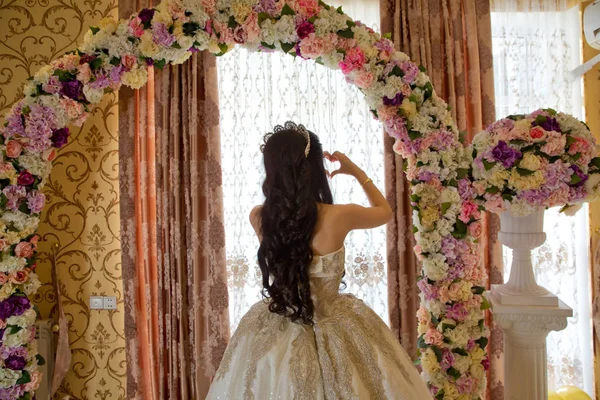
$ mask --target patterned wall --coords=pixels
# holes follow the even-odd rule
[[[75,399],[116,400],[125,399],[125,375],[126,371],[119,232],[118,145],[117,97],[111,94],[93,110],[93,115],[82,128],[72,127],[71,143],[61,149],[45,191],[48,200],[39,232],[43,238],[38,261],[38,272],[43,284],[36,301],[44,318],[55,314],[56,296],[52,283],[52,265],[56,266],[66,316],[69,321],[69,335],[73,357],[72,367],[59,392],[57,399],[68,395]],[[22,84],[43,65],[73,48],[80,41],[88,27],[106,16],[117,16],[117,0],[0,0],[0,115],[4,115],[15,101],[21,96]],[[115,311],[90,311],[88,298],[92,295],[116,295],[119,302],[119,309]],[[58,244],[55,257],[52,249]]]

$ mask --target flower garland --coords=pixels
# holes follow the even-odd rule
[[[528,115],[515,115],[499,120],[474,137],[473,146],[475,156],[473,165],[474,187],[480,202],[490,211],[500,213],[507,210],[516,216],[524,216],[532,213],[535,209],[562,206],[567,209],[600,195],[600,159],[597,155],[595,139],[585,124],[572,116],[549,109],[539,109]]]
[[[344,14],[342,10],[316,0],[166,0],[153,9],[145,9],[125,20],[105,19],[88,31],[80,48],[40,69],[24,88],[25,97],[12,108],[0,133],[2,156],[0,163],[0,248],[1,254],[0,325],[0,398],[30,398],[39,381],[34,336],[35,314],[27,297],[37,290],[40,282],[35,275],[36,230],[45,199],[41,191],[48,176],[56,149],[66,145],[69,135],[68,124],[82,125],[92,105],[98,103],[105,93],[117,90],[123,84],[135,89],[147,83],[147,65],[162,69],[165,65],[183,63],[193,52],[207,50],[216,55],[222,55],[238,44],[255,51],[279,51],[305,59],[311,59],[332,69],[341,69],[347,80],[362,91],[373,114],[396,141],[393,149],[406,159],[406,174],[412,185],[412,199],[416,252],[423,265],[423,272],[418,283],[422,300],[419,312],[419,345],[424,377],[436,399],[481,399],[485,383],[487,329],[484,325],[483,271],[478,263],[477,240],[481,233],[480,211],[468,178],[472,159],[460,141],[457,129],[445,103],[436,94],[424,70],[409,60],[408,56],[395,50],[391,41]]]

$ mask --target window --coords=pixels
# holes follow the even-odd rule
[[[581,80],[571,80],[569,72],[579,65],[581,32],[578,6],[568,9],[563,4],[562,11],[536,10],[516,12],[512,10],[492,13],[492,34],[493,38],[496,114],[497,119],[513,114],[530,112],[541,107],[550,107],[573,115],[582,120],[583,114]],[[591,317],[590,260],[588,255],[589,229],[587,207],[583,207],[573,218],[558,214],[558,208],[548,210],[545,215],[544,231],[548,234],[546,242],[533,253],[533,263],[537,282],[552,292],[573,309],[573,317],[569,318],[567,327],[564,331],[550,333],[547,341],[549,390],[555,390],[566,385],[573,385],[583,389],[593,397],[593,362]],[[504,248],[504,277],[508,278],[510,271],[511,256],[509,249]],[[560,1],[551,3],[560,5]]]
[[[273,126],[291,120],[305,125],[320,137],[324,150],[341,150],[363,168],[378,186],[383,190],[383,129],[372,116],[360,91],[346,83],[340,71],[331,71],[320,65],[281,54],[252,53],[242,48],[237,48],[218,60],[224,202],[228,279],[230,302],[230,320],[232,332],[250,306],[261,299],[261,275],[256,259],[258,242],[248,220],[251,208],[263,202],[261,187],[263,177],[262,156],[259,150],[263,135],[272,130]],[[385,228],[375,230],[354,232],[346,239],[346,291],[355,294],[371,306],[387,322],[387,285],[385,251]],[[335,5],[342,5],[346,13],[374,28],[379,24],[379,2],[371,0],[346,0]],[[368,204],[361,186],[350,177],[337,176],[331,182],[335,202]]]

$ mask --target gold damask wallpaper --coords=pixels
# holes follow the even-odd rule
[[[119,231],[118,152],[117,95],[110,95],[93,110],[93,115],[82,128],[71,127],[71,143],[59,151],[45,193],[48,199],[39,232],[43,239],[39,254],[37,271],[43,284],[36,301],[44,318],[55,315],[56,295],[52,282],[52,267],[56,267],[64,308],[69,324],[69,337],[73,356],[72,367],[56,397],[63,398],[68,395],[73,399],[114,400],[125,399],[126,369]],[[42,66],[76,46],[90,26],[107,16],[117,17],[117,0],[0,0],[0,115],[4,115],[21,96],[23,83]],[[88,298],[92,295],[116,295],[120,306],[116,311],[90,311]],[[58,244],[55,258],[50,249]]]

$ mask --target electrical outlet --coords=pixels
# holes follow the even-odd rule
[[[116,297],[114,296],[106,296],[104,297],[104,301],[103,308],[105,309],[112,310],[116,310],[117,308],[117,304]]]
[[[90,309],[92,309],[99,310],[104,309],[104,297],[100,296],[91,296],[90,299]]]

